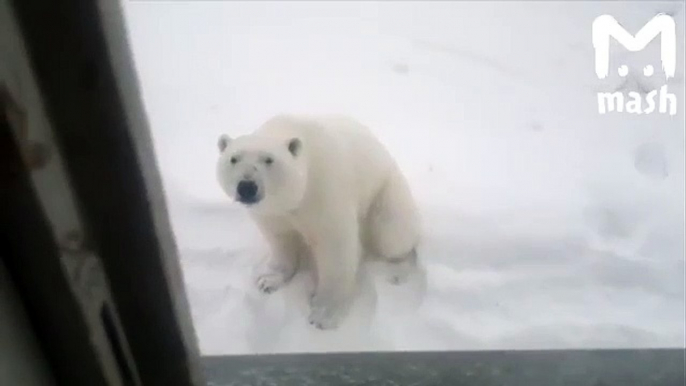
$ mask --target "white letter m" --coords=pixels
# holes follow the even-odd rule
[[[635,52],[643,50],[658,34],[662,33],[661,42],[661,56],[662,66],[667,78],[674,77],[676,64],[676,39],[675,22],[671,16],[664,14],[659,14],[652,19],[634,36],[629,33],[619,24],[615,18],[609,15],[603,15],[596,18],[592,26],[592,37],[596,59],[595,64],[597,76],[602,80],[608,75],[609,59],[609,37],[612,36],[629,51]]]

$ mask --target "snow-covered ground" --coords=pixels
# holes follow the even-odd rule
[[[124,1],[124,5],[134,54],[179,249],[197,334],[204,354],[363,350],[440,350],[616,347],[684,347],[684,155],[684,12],[681,3],[633,2],[423,2],[194,2]],[[426,271],[426,287],[412,283],[398,288],[386,284],[376,267],[366,267],[354,312],[338,331],[315,331],[306,323],[308,274],[299,274],[289,286],[272,295],[260,295],[251,283],[253,270],[265,254],[265,245],[242,209],[225,198],[214,179],[218,134],[242,135],[278,112],[347,113],[371,126],[398,159],[421,206],[425,232],[420,252]],[[659,60],[659,37],[644,52],[630,53],[613,44],[609,78],[600,82],[595,73],[591,28],[593,18],[608,12],[633,34],[658,12],[670,12],[677,22],[677,76],[669,81],[669,90],[678,97],[678,115],[598,114],[597,91],[653,89],[665,83]],[[625,84],[615,69],[624,63],[634,70]],[[654,64],[657,74],[647,79],[640,72],[645,64]]]

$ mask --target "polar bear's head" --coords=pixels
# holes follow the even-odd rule
[[[282,139],[256,135],[248,135],[232,139],[227,135],[221,135],[218,141],[220,156],[217,166],[217,171],[219,183],[224,192],[232,199],[258,212],[277,214],[297,208],[304,195],[307,178],[306,167],[301,140],[297,138]]]

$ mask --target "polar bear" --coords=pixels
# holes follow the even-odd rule
[[[394,266],[392,281],[399,282],[417,265],[417,248],[420,236],[420,222],[417,208],[407,181],[390,153],[367,127],[355,120],[344,116],[319,116],[277,115],[267,121],[253,133],[232,139],[224,133],[218,140],[220,155],[217,166],[217,177],[222,190],[231,198],[245,206],[270,246],[271,254],[264,273],[258,276],[256,285],[265,293],[271,293],[294,277],[301,258],[312,259],[315,275],[315,291],[311,297],[309,323],[320,329],[335,329],[345,317],[355,288],[359,263],[364,256],[382,259]]]

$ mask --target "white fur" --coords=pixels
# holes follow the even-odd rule
[[[317,285],[311,301],[310,323],[322,329],[335,328],[345,315],[355,287],[360,258],[370,254],[385,259],[397,267],[413,267],[420,230],[418,213],[407,182],[390,154],[368,129],[356,121],[343,117],[308,117],[280,115],[269,120],[253,133],[232,140],[224,134],[219,141],[220,157],[217,168],[220,185],[230,197],[235,197],[237,183],[246,176],[257,183],[262,199],[257,203],[248,206],[251,214],[270,245],[272,253],[265,273],[258,278],[257,285],[268,294],[288,282],[297,270],[299,259],[308,256],[313,259]],[[265,165],[265,157],[272,157],[273,163]],[[239,161],[231,165],[230,157],[238,157]],[[403,281],[401,272],[392,281]],[[288,150],[291,143],[296,143],[294,152]]]

